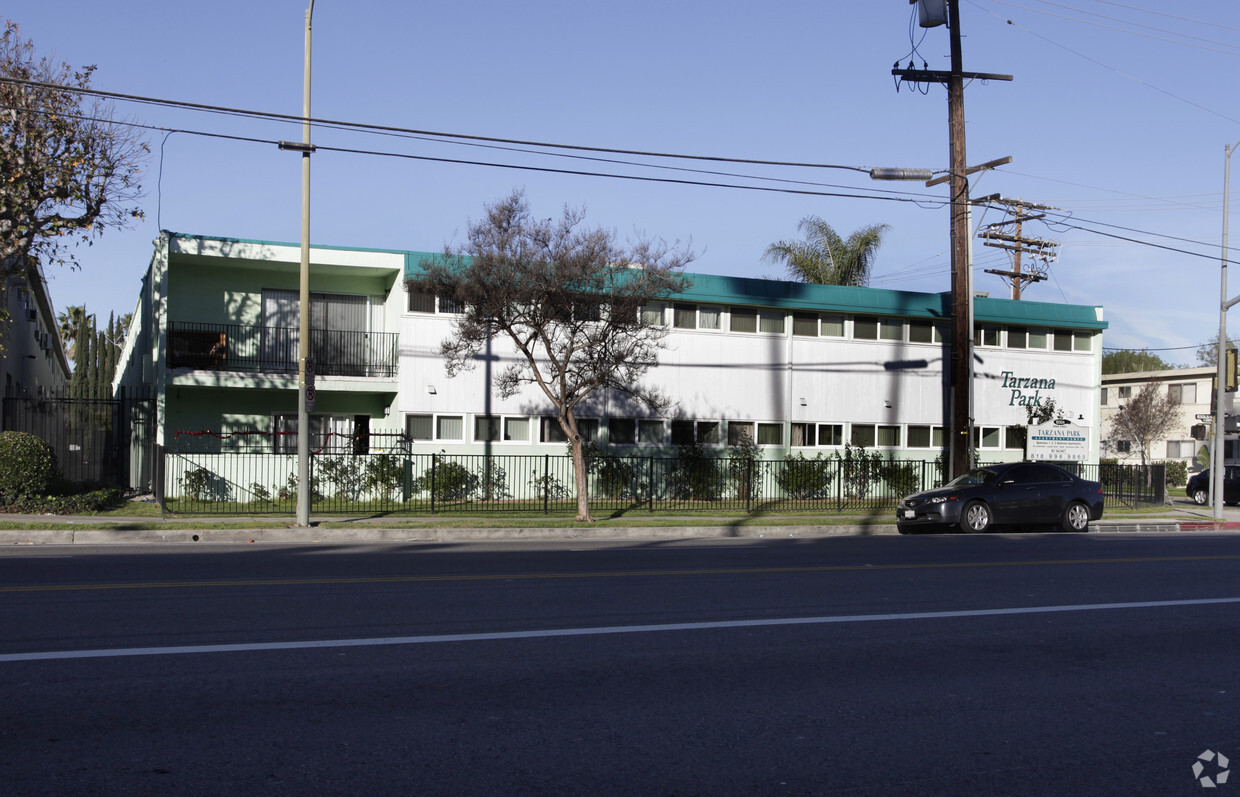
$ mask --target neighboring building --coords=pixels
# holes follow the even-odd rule
[[[647,379],[680,402],[674,418],[653,418],[603,390],[576,411],[584,433],[598,444],[633,454],[656,454],[693,440],[722,448],[747,433],[769,458],[840,451],[848,442],[900,458],[932,460],[940,454],[946,425],[950,296],[695,274],[692,286],[663,305],[644,309],[651,322],[669,325],[667,347]],[[406,293],[404,279],[415,272],[425,253],[315,246],[311,250],[311,345],[317,392],[311,431],[314,447],[355,437],[354,450],[381,450],[393,436],[404,432],[414,453],[564,454],[566,447],[547,400],[533,389],[503,400],[488,385],[513,354],[501,338],[476,369],[448,379],[439,350],[459,310],[431,296]],[[174,450],[190,447],[206,453],[240,449],[288,454],[295,452],[299,246],[288,244],[163,234],[156,244],[114,387],[150,385],[157,400],[157,443]],[[1102,308],[976,297],[975,302],[974,436],[981,460],[1021,460],[1028,405],[1047,397],[1076,424],[1091,429],[1090,462],[1098,460]]]
[[[63,394],[70,375],[70,368],[59,333],[58,323],[45,280],[37,264],[32,264],[24,276],[9,277],[5,290],[10,321],[6,328],[0,328],[5,349],[0,355],[4,375],[3,396],[37,398]]]
[[[1146,385],[1152,383],[1167,391],[1179,407],[1178,415],[1167,438],[1153,442],[1148,453],[1151,461],[1178,460],[1187,462],[1190,472],[1202,469],[1195,459],[1203,448],[1208,449],[1213,438],[1213,426],[1209,418],[1213,409],[1213,387],[1216,370],[1213,366],[1157,371],[1103,375],[1101,397],[1102,456],[1126,464],[1140,464],[1141,454],[1136,443],[1115,437],[1112,428],[1112,419],[1129,398],[1135,395]],[[1236,432],[1236,425],[1233,421],[1228,425],[1224,451],[1227,462],[1240,459],[1240,445]],[[1233,413],[1233,394],[1227,393],[1224,407],[1229,416]]]

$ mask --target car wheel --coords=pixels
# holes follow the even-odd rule
[[[1199,505],[1204,505],[1208,503],[1209,496],[1207,491],[1203,489],[1198,489],[1192,492],[1191,497],[1194,502]]]
[[[1061,525],[1064,531],[1075,532],[1083,532],[1088,530],[1089,520],[1089,512],[1086,506],[1079,502],[1072,502],[1066,509],[1063,516]]]
[[[966,505],[961,515],[960,526],[965,533],[981,533],[987,531],[991,523],[991,515],[988,507],[984,502],[974,501]]]

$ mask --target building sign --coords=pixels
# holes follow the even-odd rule
[[[1045,423],[1027,427],[1027,459],[1037,461],[1086,461],[1089,450],[1089,430],[1064,419],[1058,419]]]
[[[1013,372],[1004,370],[1001,374],[1003,381],[1001,387],[1009,391],[1009,406],[1035,406],[1039,405],[1043,396],[1042,391],[1051,391],[1055,389],[1056,383],[1054,378],[1042,378],[1017,375]]]

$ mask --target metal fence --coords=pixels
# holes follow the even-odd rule
[[[738,511],[761,513],[780,511],[870,514],[888,513],[902,496],[943,484],[941,461],[888,460],[872,457],[805,459],[598,457],[587,460],[588,497],[592,511]],[[342,447],[313,453],[310,460],[312,511],[320,514],[517,512],[550,514],[576,511],[576,484],[572,459],[561,455],[475,455],[413,454],[391,449],[378,453],[355,454]],[[297,488],[296,455],[240,451],[213,453],[198,451],[165,451],[161,494],[156,495],[166,513],[290,514],[295,511]],[[1163,503],[1163,466],[1082,465],[1070,467],[1084,477],[1103,481],[1109,507]]]
[[[152,450],[154,438],[154,400],[146,397],[128,397],[123,392],[117,399],[85,399],[56,396],[30,397],[4,397],[0,419],[3,429],[33,434],[49,443],[55,453],[62,476],[69,481],[112,484],[131,489],[144,489],[151,481],[150,458],[143,453]]]

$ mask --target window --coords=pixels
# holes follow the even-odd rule
[[[785,313],[774,311],[764,311],[759,314],[759,331],[765,333],[770,333],[783,334],[785,327]]]
[[[1115,448],[1118,453],[1125,454],[1131,453],[1131,441],[1127,440],[1120,440],[1115,442]]]
[[[1120,400],[1126,399],[1130,399],[1132,395],[1132,386],[1120,386],[1118,389],[1118,396]]]
[[[529,419],[524,417],[504,418],[504,440],[509,441],[524,442],[528,442],[530,438],[529,429]]]
[[[328,453],[349,453],[360,454],[369,452],[369,415],[323,415],[317,414],[309,416],[309,444],[312,451]],[[297,454],[298,427],[298,415],[294,413],[273,415],[273,453]]]
[[[1056,330],[1053,334],[1053,347],[1055,351],[1071,351],[1073,347],[1073,332],[1066,330]]]
[[[409,312],[435,313],[435,295],[424,291],[410,289],[408,293],[408,303],[407,308]]]
[[[405,431],[406,435],[410,440],[417,441],[432,441],[434,428],[432,415],[406,415]]]
[[[912,448],[942,448],[943,430],[941,426],[921,425],[909,425],[907,429],[907,447]]]
[[[730,313],[730,331],[737,332],[751,333],[757,331],[757,312],[737,308],[733,308]]]
[[[1073,347],[1074,351],[1083,352],[1088,352],[1092,350],[1092,334],[1087,332],[1075,332],[1073,335]]]
[[[844,337],[845,333],[845,318],[841,315],[823,315],[820,319],[820,335],[828,337]]]
[[[904,338],[904,323],[900,320],[884,319],[880,321],[880,338],[884,340],[895,341],[902,341]]]
[[[1178,404],[1192,404],[1196,403],[1196,383],[1188,383],[1186,384],[1176,384],[1168,386],[1169,396],[1171,401]]]
[[[698,308],[698,325],[700,329],[704,329],[717,330],[721,329],[721,309],[717,307],[702,306]]]
[[[1108,405],[1108,388],[1101,388],[1101,405]]]
[[[1048,341],[1048,332],[1044,329],[1028,329],[1028,348],[1033,349],[1046,349]]]
[[[1004,445],[1005,449],[1011,449],[1024,450],[1027,439],[1027,427],[1019,425],[1006,426]]]
[[[900,427],[894,425],[852,424],[851,441],[853,445],[868,447],[898,447],[900,443]]]
[[[1008,340],[1008,348],[1015,349],[1023,349],[1028,348],[1028,329],[1021,327],[1010,327],[1007,334]]]
[[[608,420],[609,442],[614,445],[634,445],[637,441],[636,419],[620,418],[612,418]]]
[[[811,423],[792,423],[790,426],[790,442],[792,447],[811,447],[816,445],[815,425]]]
[[[439,440],[463,440],[464,436],[464,421],[463,416],[439,416],[436,420],[436,438]]]
[[[974,427],[973,434],[974,442],[974,446],[978,448],[991,449],[997,449],[1001,447],[1003,438],[1002,431],[999,427]]]
[[[656,326],[664,324],[663,309],[663,305],[656,303],[642,305],[640,312],[641,323],[650,326]]]
[[[501,419],[489,416],[475,416],[475,421],[474,440],[478,442],[498,442],[501,438]]]
[[[676,304],[674,307],[674,327],[684,329],[697,329],[697,309],[696,305],[688,304]]]
[[[819,424],[817,428],[818,432],[818,446],[843,446],[843,424]]]
[[[540,422],[540,443],[567,443],[567,438],[556,417],[541,417]],[[599,419],[583,418],[577,418],[576,422],[578,433],[585,443],[597,442]]]
[[[759,445],[781,446],[783,443],[783,423],[757,423],[757,430],[758,435],[757,440]]]
[[[729,421],[727,426],[728,444],[732,446],[743,445],[751,443],[755,440],[754,433],[754,424],[751,422]]]
[[[1195,451],[1196,443],[1192,440],[1184,440],[1182,441],[1168,441],[1166,457],[1169,459],[1190,459],[1195,456]]]
[[[719,421],[697,421],[697,441],[705,445],[718,445],[722,442],[721,437],[721,425]]]
[[[638,423],[638,442],[642,444],[661,444],[665,442],[665,427],[662,420],[640,420]]]
[[[818,337],[819,329],[818,315],[796,313],[793,316],[793,321],[792,332],[794,336]]]
[[[976,325],[974,331],[974,344],[978,346],[1000,346],[1000,330],[997,326],[991,325]],[[1011,339],[1012,331],[1009,329],[1009,346]]]
[[[882,319],[870,316],[859,316],[854,318],[853,331],[853,339],[902,341],[904,337],[904,322],[896,319]]]
[[[881,447],[898,447],[900,444],[900,427],[895,425],[879,425],[877,428],[877,445]]]
[[[465,312],[463,303],[441,297],[437,298],[433,293],[411,289],[408,293],[408,301],[407,308],[409,312],[435,313],[437,304],[439,313],[452,313],[457,314]]]
[[[863,316],[857,316],[853,322],[853,339],[878,340],[878,319],[873,317]]]
[[[554,417],[543,417],[539,419],[540,425],[540,434],[539,441],[545,443],[567,443],[567,437],[560,425],[558,418]]]
[[[670,426],[670,436],[671,444],[675,446],[689,446],[695,444],[695,425],[693,420],[672,420]]]
[[[940,326],[930,321],[924,321],[917,320],[908,322],[909,330],[909,341],[916,343],[940,343],[943,341],[942,330]]]

